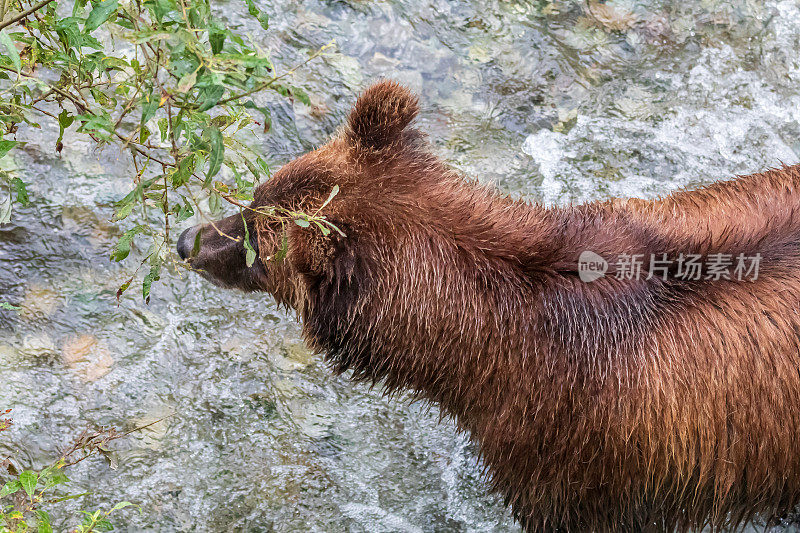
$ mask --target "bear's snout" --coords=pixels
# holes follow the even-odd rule
[[[198,225],[187,229],[180,235],[177,244],[177,252],[181,259],[186,260],[191,257],[194,245],[200,226]]]

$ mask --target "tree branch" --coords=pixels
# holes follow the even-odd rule
[[[17,22],[23,19],[54,1],[55,0],[43,0],[37,4],[17,15],[6,21],[0,22],[0,30]]]

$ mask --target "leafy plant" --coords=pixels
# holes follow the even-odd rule
[[[171,226],[196,214],[207,220],[219,215],[224,200],[245,211],[257,183],[271,174],[268,163],[247,145],[250,139],[271,129],[271,110],[253,100],[256,93],[267,90],[308,105],[309,95],[289,81],[297,68],[323,53],[332,43],[310,53],[306,61],[279,74],[268,54],[249,38],[227,27],[213,14],[208,0],[74,0],[69,17],[58,16],[59,0],[29,4],[24,0],[0,0],[0,50],[0,159],[25,144],[18,137],[19,128],[43,128],[39,121],[47,120],[60,133],[53,149],[60,154],[67,131],[88,136],[100,146],[113,144],[129,155],[135,169],[130,192],[116,203],[113,221],[129,225],[109,254],[114,261],[126,260],[135,244],[148,243],[145,254],[132,276],[119,288],[118,297],[126,291],[143,268],[142,297],[148,302],[153,281],[157,281],[166,262],[177,266],[171,246]],[[10,221],[13,201],[25,206],[29,201],[27,186],[20,177],[0,170],[0,223]],[[275,208],[262,208],[259,214],[317,227],[323,231],[338,230],[322,217]],[[267,31],[270,19],[250,0],[245,0],[248,13]],[[248,248],[248,262],[255,260]]]
[[[160,422],[160,419],[147,425],[122,433],[117,432],[113,427],[107,427],[96,430],[84,430],[61,455],[56,461],[39,471],[27,470],[18,472],[9,459],[0,460],[0,467],[11,475],[11,479],[0,487],[0,533],[21,533],[35,530],[39,533],[52,533],[51,518],[48,509],[52,511],[59,503],[83,497],[90,493],[71,494],[63,489],[70,481],[65,472],[68,468],[90,457],[109,454],[108,443]],[[109,519],[111,514],[119,510],[134,505],[129,502],[120,502],[105,510],[79,511],[83,515],[81,523],[69,530],[76,533],[89,533],[95,531],[108,531],[114,528]],[[1,418],[0,423],[0,432],[10,428],[12,421],[7,418]],[[7,416],[12,411],[8,410],[0,412],[0,416]]]

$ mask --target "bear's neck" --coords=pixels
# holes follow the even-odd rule
[[[529,404],[514,398],[536,389],[538,380],[545,380],[561,362],[548,360],[550,329],[557,328],[543,315],[545,294],[555,278],[577,284],[577,258],[587,242],[614,242],[614,235],[597,235],[595,224],[575,223],[575,217],[594,218],[572,209],[551,209],[502,199],[477,186],[469,195],[457,190],[452,195],[440,194],[437,205],[425,206],[426,218],[403,224],[393,224],[391,237],[362,239],[354,268],[345,276],[319,280],[309,289],[303,314],[306,337],[315,348],[324,353],[337,372],[352,371],[354,378],[384,385],[390,391],[404,389],[438,404],[474,432],[482,417],[473,413],[495,413]],[[586,234],[574,231],[577,226],[586,229]]]

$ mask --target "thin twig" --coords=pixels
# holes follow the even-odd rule
[[[0,22],[0,30],[17,22],[23,19],[54,1],[55,0],[44,0],[39,3],[24,11],[18,15],[6,21]]]
[[[269,87],[278,81],[294,73],[301,67],[307,64],[317,57],[318,57],[329,47],[333,46],[333,42],[332,42],[322,47],[304,61],[281,75],[273,78],[259,85],[252,89],[237,95],[233,95],[218,102],[219,105],[240,99],[265,89]]]
[[[137,146],[137,143],[135,143],[126,138],[117,132],[114,132],[119,139],[123,141],[123,147],[129,146],[145,157],[158,163],[164,166],[171,167],[175,167],[176,165],[162,160],[154,156],[153,156]]]

